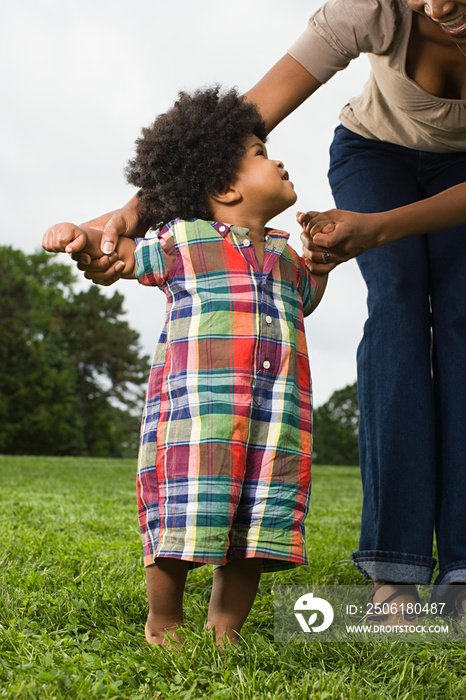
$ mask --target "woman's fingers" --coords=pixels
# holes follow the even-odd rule
[[[87,264],[82,262],[77,255],[72,258],[78,261],[78,270],[85,272],[84,277],[92,281],[97,284],[108,286],[119,280],[124,267],[123,261],[119,260],[116,251],[109,256],[105,255],[97,259],[92,260]]]

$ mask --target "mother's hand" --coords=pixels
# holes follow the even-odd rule
[[[77,268],[84,272],[84,277],[99,285],[109,286],[120,279],[124,266],[123,261],[119,260],[115,248],[121,235],[131,238],[143,237],[148,230],[149,226],[143,215],[143,208],[136,194],[132,199],[121,208],[102,215],[86,223],[90,227],[102,230],[101,248],[103,255],[96,259],[91,259],[87,256],[75,254],[71,257],[78,263]]]
[[[130,238],[143,237],[149,228],[149,225],[144,218],[144,211],[137,194],[132,199],[119,209],[109,212],[85,223],[85,225],[102,230],[101,250],[103,254],[108,255],[113,252],[120,236],[125,236]]]
[[[60,224],[49,229],[46,235],[61,239],[65,237],[68,243],[66,250],[77,264],[78,269],[84,273],[84,277],[100,285],[109,286],[120,279],[124,266],[123,261],[119,260],[115,248],[121,235],[131,238],[144,237],[149,227],[143,215],[143,209],[136,194],[129,202],[119,209],[104,214],[85,223],[84,225],[102,231],[102,237],[100,246],[102,253],[101,257],[92,258],[87,254],[82,252],[79,240],[73,238],[72,224]]]
[[[306,213],[298,212],[297,219],[303,229],[301,236],[303,247],[303,255],[310,270],[316,274],[328,272],[337,265],[361,254],[371,248],[380,245],[378,234],[378,214],[364,214],[343,210],[333,209],[325,212],[316,212],[310,211]]]

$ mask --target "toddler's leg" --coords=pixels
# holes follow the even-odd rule
[[[259,557],[250,559],[236,559],[214,570],[212,591],[209,605],[207,625],[208,629],[215,626],[217,641],[221,644],[226,636],[234,644],[238,644],[238,634],[250,611],[256,595],[261,575],[262,561]]]
[[[168,558],[157,558],[154,565],[146,568],[146,582],[149,605],[149,612],[145,628],[145,635],[148,642],[156,644],[169,644],[171,640],[180,641],[175,630],[183,625],[183,596],[187,574],[189,566],[189,562]]]

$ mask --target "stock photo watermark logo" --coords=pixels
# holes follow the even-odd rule
[[[419,602],[415,604],[374,604],[371,594],[371,586],[275,586],[274,591],[274,632],[275,642],[341,642],[356,641],[365,643],[383,640],[424,641],[444,643],[448,641],[466,641],[466,627],[453,618],[444,614],[443,605],[436,601],[436,592],[432,586],[419,587]]]
[[[304,633],[308,633],[312,632],[317,633],[322,632],[330,627],[334,618],[334,612],[332,606],[325,599],[314,597],[313,593],[306,593],[298,598],[294,606],[295,615]],[[322,614],[323,620],[321,625],[313,626],[318,618],[318,611]],[[303,612],[307,614],[312,613],[306,622]]]

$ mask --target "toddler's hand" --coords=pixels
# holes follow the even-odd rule
[[[325,241],[319,243],[321,244],[316,245],[313,239],[314,235],[319,234],[327,235],[333,232],[335,228],[333,220],[325,213],[309,211],[307,212],[298,212],[296,217],[298,222],[302,227],[301,240],[303,244],[303,255],[306,265],[311,272],[316,275],[329,273],[336,266],[338,261],[332,260],[330,254],[326,251]]]
[[[70,223],[59,223],[49,228],[42,237],[42,247],[49,252],[65,252],[71,254],[75,254],[80,252],[86,247],[88,239],[85,231],[78,226]]]
[[[306,212],[298,212],[296,216],[298,223],[302,226],[303,232],[305,232],[311,236],[311,238],[318,233],[323,233],[328,234],[334,231],[335,227],[334,223],[327,213],[310,211]]]

